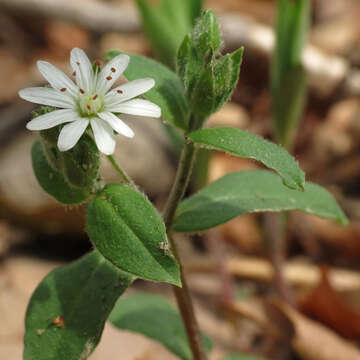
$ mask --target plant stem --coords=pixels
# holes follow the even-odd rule
[[[107,157],[110,162],[119,175],[120,175],[122,182],[123,183],[127,185],[129,185],[135,189],[137,189],[137,187],[133,180],[127,175],[125,171],[121,169],[121,168],[118,164],[115,159],[112,155],[108,155]]]
[[[178,305],[184,323],[193,357],[194,360],[206,360],[206,355],[203,349],[203,345],[199,327],[196,320],[192,301],[186,279],[184,275],[181,260],[177,249],[177,245],[174,238],[172,237],[170,228],[172,224],[177,206],[183,197],[190,180],[192,170],[195,159],[196,152],[193,143],[186,142],[186,140],[180,156],[179,164],[175,180],[165,207],[163,216],[172,250],[180,266],[182,286],[182,288],[173,285],[173,289]]]

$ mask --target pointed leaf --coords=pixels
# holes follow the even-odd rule
[[[77,204],[86,201],[90,195],[89,189],[84,189],[70,186],[63,175],[53,165],[50,165],[50,160],[52,164],[55,160],[49,157],[50,154],[46,157],[45,147],[40,141],[36,141],[33,145],[31,153],[32,157],[32,164],[35,175],[39,183],[43,189],[61,203],[66,204]],[[56,152],[51,154],[56,157]],[[51,153],[51,148],[47,149]]]
[[[194,232],[208,229],[224,223],[242,214],[251,212],[280,211],[298,210],[324,218],[333,219],[344,225],[348,222],[346,217],[330,193],[320,186],[310,183],[306,183],[303,192],[290,189],[283,185],[280,177],[273,173],[262,170],[251,170],[231,173],[214,182],[193,196],[182,202],[178,208],[173,226],[173,230],[181,232]]]
[[[183,323],[179,314],[170,303],[161,296],[142,293],[137,293],[118,300],[109,318],[112,324],[121,329],[140,333],[162,344],[170,351],[184,360],[192,360],[192,354],[189,346],[185,329]],[[211,342],[209,338],[204,335],[203,340],[206,351],[211,351]]]
[[[94,251],[79,260],[69,265],[56,269],[46,276],[32,295],[26,314],[26,323],[24,360],[54,360],[87,359],[99,341],[106,321],[117,299],[132,282],[132,277],[120,271],[107,261],[98,252]]]
[[[170,252],[164,224],[160,215],[149,201],[142,194],[127,186],[119,184],[109,184],[89,203],[86,220],[87,230],[92,241],[99,252],[121,270],[149,280],[166,282],[181,286],[179,267],[176,261]]]
[[[292,156],[283,148],[260,137],[243,130],[229,127],[217,127],[219,128],[204,129],[193,132],[188,135],[190,139],[204,147],[224,151],[233,155],[241,157],[254,159],[261,162],[266,166],[276,171],[282,177],[284,182],[288,187],[300,190],[303,189],[305,181],[305,173],[299,168],[298,164]]]
[[[213,112],[215,112],[221,108],[230,98],[235,88],[239,78],[244,48],[242,47],[236,51],[231,54],[227,54],[219,59],[215,60],[214,66],[215,88],[215,98]]]

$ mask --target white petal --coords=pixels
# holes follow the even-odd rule
[[[58,142],[58,147],[60,151],[65,151],[69,150],[74,147],[87,128],[89,121],[89,119],[81,118],[64,126],[61,131],[59,135]]]
[[[79,87],[86,92],[91,92],[93,89],[93,81],[94,75],[91,64],[87,56],[83,50],[78,48],[74,48],[71,52],[70,61],[72,68],[76,74],[76,81]]]
[[[117,87],[109,92],[105,97],[105,105],[113,103],[119,103],[128,100],[145,93],[152,88],[155,84],[155,80],[151,78],[144,78],[142,79],[138,79],[128,82]],[[118,93],[119,89],[121,93]]]
[[[104,113],[99,113],[97,114],[101,119],[105,121],[117,132],[127,137],[133,138],[134,134],[134,133],[131,128],[127,126],[124,122],[111,112],[102,112]]]
[[[157,118],[161,116],[161,108],[157,105],[149,101],[141,99],[135,99],[117,104],[112,104],[107,106],[106,110],[113,112],[125,113],[125,114],[145,116],[153,117]]]
[[[71,108],[75,108],[76,105],[74,99],[63,93],[56,90],[50,88],[40,87],[35,87],[31,88],[21,89],[18,94],[23,99],[33,103],[51,106],[70,109]]]
[[[102,120],[97,118],[92,118],[90,122],[98,149],[103,153],[107,155],[113,154],[115,149],[115,144],[116,144],[114,136],[113,131],[109,124]]]
[[[114,83],[121,75],[124,71],[128,65],[130,58],[128,55],[123,54],[117,56],[105,65],[105,66],[101,71],[98,77],[96,89],[96,93],[102,94],[103,95],[110,89]]]
[[[63,89],[67,89],[63,92],[64,96],[73,96],[77,96],[78,92],[78,89],[74,82],[60,70],[48,62],[44,61],[38,61],[37,64],[39,70],[44,77],[54,89],[60,90]]]
[[[78,117],[78,114],[74,111],[70,109],[62,109],[60,110],[56,110],[46,114],[37,117],[27,123],[26,128],[30,130],[43,130],[52,128],[63,123],[75,121]]]

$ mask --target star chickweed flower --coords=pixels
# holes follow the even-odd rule
[[[123,54],[116,57],[106,64],[101,71],[94,71],[90,62],[84,51],[75,47],[71,52],[70,61],[75,82],[50,63],[43,61],[37,61],[38,69],[52,87],[37,87],[27,88],[19,91],[19,96],[24,99],[33,103],[51,106],[58,109],[35,118],[26,124],[28,130],[45,130],[66,123],[59,134],[57,145],[60,151],[66,151],[74,147],[90,124],[98,148],[103,154],[110,155],[115,151],[115,142],[114,131],[128,137],[133,137],[134,133],[116,114],[125,114],[155,117],[161,117],[161,109],[155,104],[146,100],[134,98],[148,91],[156,84],[152,78],[145,78],[131,81],[111,89],[115,82],[125,70],[130,60],[129,56]]]

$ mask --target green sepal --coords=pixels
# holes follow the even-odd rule
[[[58,201],[64,204],[78,204],[87,200],[91,194],[89,189],[79,188],[71,186],[60,171],[55,167],[53,166],[52,161],[48,158],[46,150],[46,145],[39,141],[37,141],[33,144],[31,153],[32,159],[32,164],[35,175],[41,187]],[[52,150],[48,149],[50,155]],[[53,154],[57,154],[57,152],[53,152]]]
[[[86,188],[93,189],[99,175],[100,161],[100,153],[93,139],[85,133],[73,148],[65,152],[60,153],[61,164],[62,171],[70,185],[82,188]]]

